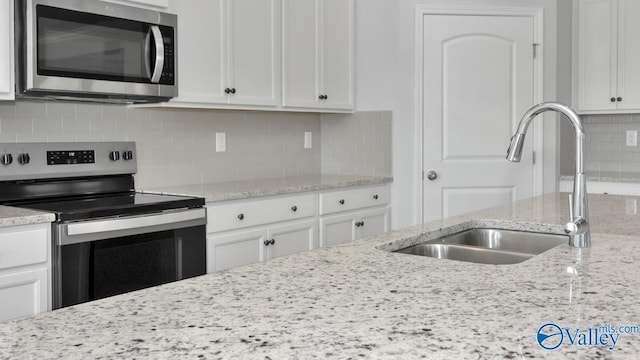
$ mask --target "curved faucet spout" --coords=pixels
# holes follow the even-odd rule
[[[565,232],[570,235],[570,245],[576,247],[590,247],[590,232],[588,222],[588,210],[586,186],[586,179],[583,169],[584,140],[585,136],[584,129],[580,117],[569,107],[563,104],[555,102],[545,102],[534,106],[527,111],[520,120],[516,133],[511,139],[511,143],[507,152],[507,160],[514,162],[519,162],[521,158],[526,133],[530,124],[535,117],[544,112],[549,111],[554,111],[560,113],[571,122],[574,128],[576,141],[575,154],[575,172],[573,194],[572,199],[570,199],[570,220],[565,227]]]

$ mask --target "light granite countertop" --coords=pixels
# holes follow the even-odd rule
[[[635,183],[640,184],[640,173],[634,172],[623,172],[625,173],[618,172],[596,171],[587,171],[586,173],[588,182],[606,182],[629,183]],[[560,178],[561,181],[573,181],[574,175],[561,175]]]
[[[555,351],[543,350],[536,341],[537,330],[545,324],[554,322],[574,335],[577,328],[583,343],[587,340],[585,330],[602,326],[640,326],[640,217],[632,205],[640,199],[609,195],[590,195],[593,246],[587,251],[578,252],[563,244],[519,264],[505,265],[486,265],[387,252],[428,238],[468,228],[485,226],[559,233],[567,217],[567,194],[556,193],[521,201],[511,205],[383,234],[339,246],[329,247],[134,292],[58,310],[29,318],[0,324],[0,358],[23,359],[102,359],[106,358],[193,359],[355,359],[492,359],[496,358],[607,359],[636,359],[640,351],[640,334],[623,334],[616,338],[616,346],[571,346],[568,335]]]
[[[204,197],[207,202],[234,200],[257,197],[323,190],[331,190],[354,186],[362,186],[388,183],[392,181],[393,177],[377,177],[369,176],[318,174],[314,175],[296,176],[238,181],[202,184],[198,185],[169,186],[157,188],[142,188],[141,192],[181,195]]]
[[[6,227],[45,223],[52,223],[55,219],[55,214],[14,207],[0,205],[0,227]]]

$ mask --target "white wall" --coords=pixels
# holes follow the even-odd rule
[[[384,109],[393,111],[393,196],[392,205],[394,209],[392,228],[397,228],[417,223],[421,204],[419,196],[419,182],[420,170],[417,165],[420,156],[419,143],[415,140],[416,124],[414,91],[415,85],[414,67],[415,27],[414,20],[416,4],[494,6],[514,7],[519,6],[540,7],[544,9],[544,100],[556,100],[557,9],[555,0],[357,0],[356,55],[356,105],[358,111]],[[544,134],[544,192],[555,191],[557,182],[557,143],[556,138],[557,124],[547,122],[543,124]]]

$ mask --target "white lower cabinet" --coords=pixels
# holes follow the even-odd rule
[[[50,224],[42,224],[0,228],[0,305],[0,321],[8,320],[32,315],[51,310],[51,291],[50,287],[51,263]]]
[[[255,228],[248,230],[233,231],[221,234],[213,234],[207,237],[208,246],[207,251],[207,272],[209,273],[268,260],[282,256],[286,256],[315,248],[317,228],[315,219],[303,221],[291,222],[264,227]]]
[[[389,231],[390,227],[390,190],[388,185],[377,186],[321,193],[319,197],[320,230],[319,237],[321,247],[333,245],[351,241],[356,239]]]
[[[390,210],[387,206],[371,210],[356,212],[350,212],[337,215],[325,216],[320,218],[320,247],[330,246],[389,231],[390,219]]]
[[[207,204],[207,272],[209,273],[289,255],[321,247],[337,244],[388,231],[390,227],[390,189],[388,185],[364,187],[355,187],[345,190],[318,193],[314,192],[292,195],[220,202],[211,202]]]
[[[317,246],[317,201],[315,193],[290,196],[264,198],[257,200],[242,200],[207,204],[207,269],[208,273],[253,263],[312,249]]]

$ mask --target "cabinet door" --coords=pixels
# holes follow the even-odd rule
[[[321,93],[327,97],[321,102],[324,109],[349,110],[354,109],[354,0],[323,0],[321,8],[321,44],[320,48],[321,56]]]
[[[574,3],[577,7],[577,24],[575,28],[577,36],[576,69],[576,101],[578,110],[615,110],[617,102],[610,99],[617,98],[617,0],[581,0]]]
[[[638,34],[640,34],[640,23],[637,18],[640,17],[640,1],[636,0],[620,0],[618,8],[619,19],[618,24],[618,90],[617,95],[622,99],[617,104],[619,109],[623,110],[640,109],[640,41],[638,41]]]
[[[38,314],[47,310],[47,267],[39,269],[20,270],[9,272],[4,272],[0,277],[0,309],[0,321]]]
[[[328,246],[343,243],[354,240],[356,237],[356,229],[355,224],[357,216],[356,213],[349,213],[341,215],[321,217],[320,222],[320,247]]]
[[[178,78],[179,94],[175,101],[226,104],[228,98],[224,91],[227,84],[227,59],[226,0],[191,0],[187,1],[176,1],[175,6],[178,17],[178,61]]]
[[[0,4],[0,100],[10,100],[14,99],[13,72],[14,74],[13,66],[14,62],[13,49],[13,1],[1,1]]]
[[[317,29],[319,22],[319,0],[283,0],[283,107],[297,107],[316,108],[320,107],[318,97],[320,93],[319,44],[319,33]]]
[[[267,237],[267,232],[263,229],[257,229],[259,230],[247,231],[230,232],[226,234],[213,236],[207,236],[207,273],[209,273],[262,261],[264,258],[263,244]]]
[[[228,59],[230,66],[227,87],[234,89],[234,93],[229,95],[229,104],[264,105],[276,106],[280,101],[280,2],[276,0],[229,0],[228,5],[228,25],[229,29],[228,38],[229,48]]]
[[[267,258],[271,259],[282,256],[285,256],[313,249],[316,242],[316,223],[314,219],[306,221],[277,226],[270,228],[268,234],[268,240],[272,240],[275,242],[267,246]]]
[[[385,207],[385,208],[361,212],[358,219],[361,224],[358,228],[358,238],[365,237],[382,233],[389,231],[390,223],[390,209]]]

